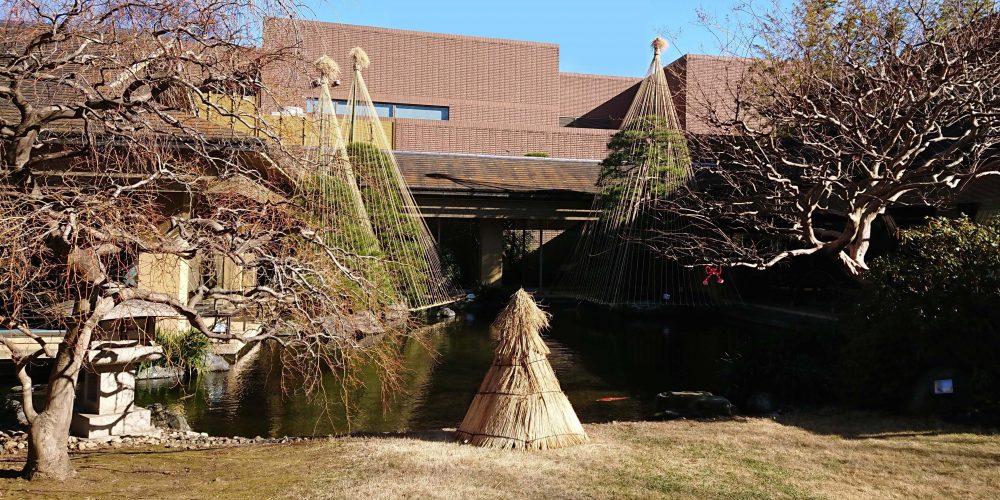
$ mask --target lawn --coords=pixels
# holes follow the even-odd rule
[[[316,498],[493,498],[704,497],[727,498],[907,498],[992,497],[1000,490],[1000,434],[953,427],[931,421],[901,420],[854,413],[713,422],[688,421],[587,424],[592,442],[578,447],[540,452],[514,452],[483,449],[444,441],[445,433],[425,433],[404,437],[352,437],[293,444],[183,451],[162,449],[120,450],[73,454],[78,477],[63,483],[32,483],[14,477],[22,462],[8,455],[0,465],[0,498],[96,497],[107,498],[252,498],[275,497]]]

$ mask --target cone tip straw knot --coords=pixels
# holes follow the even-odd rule
[[[537,332],[549,327],[549,314],[538,307],[532,296],[522,289],[520,289],[512,295],[508,304],[496,319],[493,326],[501,330],[511,329],[516,330],[528,329]]]
[[[320,72],[320,81],[327,83],[335,81],[340,75],[340,67],[333,59],[325,55],[323,55],[316,60],[313,64],[316,69]]]
[[[652,41],[651,45],[654,50],[654,53],[659,54],[664,49],[668,48],[668,42],[663,38],[658,36]]]
[[[355,47],[350,50],[350,56],[354,62],[354,68],[357,70],[364,69],[368,67],[370,63],[369,57],[364,50],[360,47]]]

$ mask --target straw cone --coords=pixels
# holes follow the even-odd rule
[[[538,308],[531,296],[522,289],[515,293],[492,326],[499,331],[500,337],[494,360],[457,433],[459,441],[487,447],[513,449],[543,449],[563,447],[587,442],[588,438],[568,399],[562,391],[547,357],[549,350],[540,337],[540,331],[548,326],[548,314]]]

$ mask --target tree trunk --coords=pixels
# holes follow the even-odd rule
[[[846,238],[846,244],[837,247],[835,257],[844,267],[850,276],[859,280],[869,268],[866,262],[866,255],[870,245],[873,224],[878,216],[884,211],[884,207],[879,210],[861,209],[849,216],[849,222],[843,234],[850,236]]]
[[[862,215],[857,223],[857,230],[855,236],[845,249],[841,252],[842,260],[847,266],[853,275],[859,275],[869,270],[866,260],[867,251],[870,247],[872,231],[872,227],[876,219],[885,209],[877,211],[867,212]]]
[[[68,453],[67,447],[73,400],[69,399],[67,413],[65,401],[59,400],[59,406],[40,412],[29,428],[28,455],[27,462],[23,471],[25,477],[32,480],[41,479],[64,480],[75,475]],[[62,415],[68,413],[68,418]]]
[[[102,297],[95,300],[95,307],[84,306],[88,312],[86,321],[81,322],[67,334],[59,349],[53,369],[50,375],[45,409],[37,414],[29,429],[28,452],[27,461],[22,473],[29,479],[43,479],[64,480],[75,475],[68,453],[68,440],[74,405],[76,382],[96,324],[114,305],[113,299]]]

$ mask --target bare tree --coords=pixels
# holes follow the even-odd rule
[[[264,15],[294,15],[294,9],[278,0],[1,0],[5,20],[0,27],[0,155],[0,328],[20,331],[37,342],[38,350],[22,356],[8,336],[0,339],[13,354],[30,428],[26,475],[62,479],[74,473],[66,450],[77,378],[92,343],[105,333],[98,324],[114,308],[132,303],[153,304],[171,310],[202,334],[214,339],[231,339],[232,333],[213,331],[203,305],[220,301],[260,327],[244,341],[275,341],[305,362],[293,368],[304,374],[343,365],[357,342],[342,320],[358,302],[343,292],[345,281],[364,291],[368,283],[344,263],[344,252],[326,243],[309,224],[310,217],[288,201],[290,171],[304,166],[282,147],[259,110],[275,107],[261,103],[271,94],[258,75],[285,54],[254,49]],[[150,289],[134,277],[143,256],[189,263],[223,257],[261,278],[243,286],[205,281],[185,297]],[[46,355],[54,358],[44,408],[34,408],[28,365]],[[65,330],[62,343],[48,342],[31,329],[40,325]],[[227,128],[194,116],[207,110],[239,126]],[[246,97],[252,106],[232,105]],[[229,104],[220,104],[219,95],[229,96]]]
[[[718,62],[729,81],[708,89],[688,88],[690,107],[704,110],[699,118],[713,126],[714,133],[693,137],[694,156],[703,162],[695,171],[699,182],[659,205],[660,213],[684,220],[677,230],[660,233],[656,247],[671,257],[692,264],[724,264],[765,268],[792,256],[825,253],[840,262],[855,277],[867,270],[866,257],[875,219],[895,204],[932,204],[941,202],[976,179],[999,172],[1000,162],[1000,22],[994,2],[981,0],[801,0],[792,11],[773,10],[765,15],[748,9],[741,13],[747,57]]]

